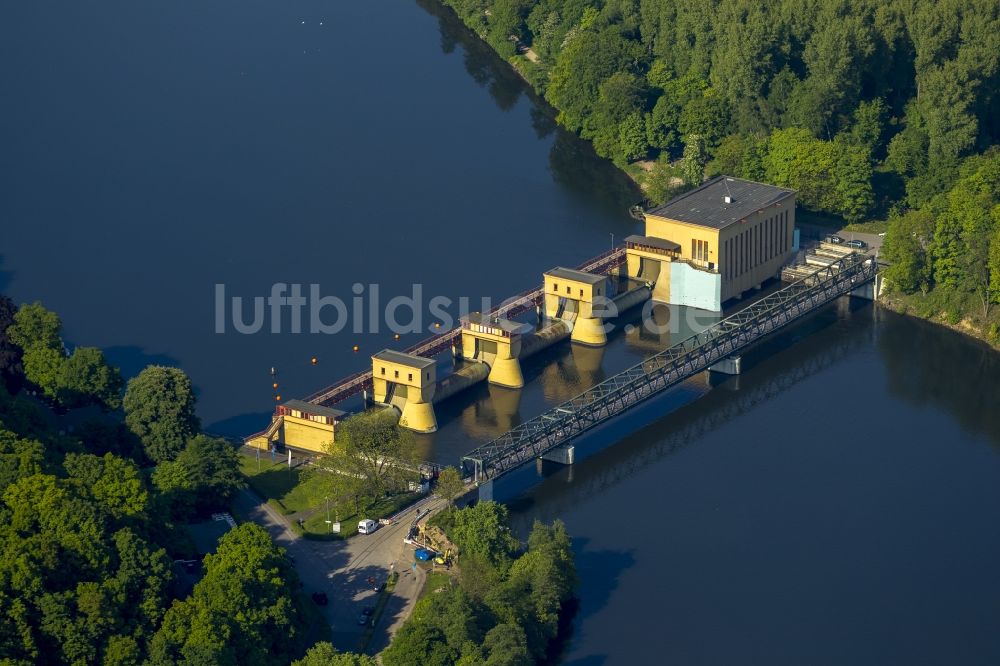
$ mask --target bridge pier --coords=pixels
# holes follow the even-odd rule
[[[573,465],[575,460],[575,447],[571,444],[567,444],[552,449],[542,454],[538,459],[540,461],[547,461],[557,463],[563,465]]]
[[[723,359],[712,365],[707,369],[710,371],[730,375],[741,375],[741,356],[735,355]]]
[[[883,279],[881,274],[876,274],[873,280],[864,283],[850,292],[850,296],[861,298],[867,300],[877,300],[881,292]]]
[[[491,479],[480,484],[479,485],[477,490],[478,494],[478,501],[483,502],[492,501],[494,496],[493,489],[494,491],[494,481]]]

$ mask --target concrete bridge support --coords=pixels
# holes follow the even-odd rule
[[[735,355],[723,359],[708,367],[709,371],[729,375],[741,375],[741,356]]]

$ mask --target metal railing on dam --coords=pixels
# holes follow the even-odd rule
[[[757,301],[729,317],[589,389],[583,393],[514,428],[498,438],[473,450],[462,458],[463,465],[476,482],[492,480],[558,447],[649,398],[708,368],[722,359],[737,353],[768,335],[874,279],[879,269],[875,258],[855,252],[837,260],[796,282]]]
[[[306,402],[324,406],[331,406],[372,387],[372,371],[368,369],[349,376],[305,398]],[[533,308],[540,303],[543,293],[542,288],[535,288],[514,296],[486,314],[492,317],[511,318]],[[450,347],[461,334],[460,327],[421,341],[404,350],[404,353],[427,357],[431,357]],[[625,259],[625,247],[618,247],[601,254],[585,262],[575,269],[583,272],[606,274],[624,263]]]

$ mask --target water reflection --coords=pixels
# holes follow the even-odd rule
[[[955,417],[967,432],[988,437],[992,444],[1000,450],[1000,391],[996,387],[1000,374],[1000,355],[985,344],[943,329],[939,326],[886,311],[881,311],[877,347],[887,366],[888,387],[891,395],[915,404],[940,409]]]
[[[557,518],[592,497],[650,467],[656,462],[703,438],[708,433],[752,410],[762,403],[771,400],[850,355],[870,345],[872,324],[830,327],[831,318],[838,318],[836,306],[811,322],[809,328],[797,327],[770,341],[767,350],[745,356],[744,375],[738,378],[724,378],[702,372],[661,398],[666,413],[670,404],[682,406],[650,425],[572,467],[545,466],[550,482],[541,483],[510,504],[520,531],[531,527],[523,521],[538,519],[548,521]],[[803,334],[821,323],[825,328],[803,338]],[[771,354],[794,343],[788,354]]]
[[[532,104],[529,111],[532,127],[540,140],[555,134],[549,157],[549,164],[555,181],[572,193],[600,207],[601,211],[627,220],[626,209],[644,198],[640,189],[609,161],[597,156],[590,143],[556,125],[554,111],[517,73],[474,33],[466,27],[450,9],[436,0],[417,0],[417,5],[438,19],[441,36],[441,48],[444,53],[452,53],[458,45],[462,48],[465,69],[476,83],[486,88],[498,107],[505,111],[512,109],[523,95]]]
[[[462,47],[465,69],[476,83],[487,89],[499,108],[507,112],[514,107],[522,94],[529,93],[530,89],[514,70],[494,53],[492,49],[467,28],[451,10],[436,0],[417,0],[417,5],[439,20],[442,51],[447,54],[453,53],[457,45]]]

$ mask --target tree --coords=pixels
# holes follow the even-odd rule
[[[184,468],[188,486],[195,494],[195,503],[199,510],[204,511],[228,506],[229,502],[236,493],[245,486],[244,478],[239,467],[239,455],[233,446],[224,439],[198,435],[189,441],[177,457],[176,462]]]
[[[53,399],[59,398],[63,382],[63,366],[66,360],[62,350],[41,345],[34,345],[29,347],[24,351],[23,360],[26,378],[41,389],[45,395]]]
[[[511,623],[498,624],[487,633],[483,643],[483,650],[487,656],[485,662],[486,666],[529,666],[536,663],[528,649],[527,640],[524,629],[519,625]]]
[[[173,663],[283,665],[291,662],[291,656],[299,651],[303,636],[304,620],[297,596],[298,579],[282,548],[275,546],[266,531],[253,523],[245,523],[227,532],[219,541],[216,553],[204,556],[205,573],[188,598],[174,603],[167,611],[150,645],[150,663],[164,665]]]
[[[45,309],[39,302],[22,305],[14,317],[14,324],[7,332],[10,340],[25,350],[37,346],[63,351],[63,346],[61,338],[62,323],[58,315]]]
[[[292,666],[377,666],[378,662],[371,656],[353,653],[340,653],[330,642],[318,642],[308,650],[303,658],[292,662]]]
[[[495,502],[489,501],[479,503],[456,512],[454,519],[454,526],[448,535],[460,550],[463,560],[467,557],[476,557],[496,568],[502,570],[508,566],[511,558],[518,545],[517,540],[513,536],[508,525],[508,512],[505,506]]]
[[[704,142],[700,136],[696,135],[690,135],[685,138],[685,143],[684,154],[681,169],[682,178],[687,185],[692,186],[700,186],[704,179],[704,172],[707,159]]]
[[[887,285],[904,293],[920,291],[926,294],[932,286],[932,265],[929,253],[933,240],[935,222],[929,211],[910,211],[904,215],[891,217],[886,235],[882,253],[889,265],[886,270]]]
[[[989,296],[992,303],[1000,303],[1000,206],[994,208],[993,215],[996,225],[996,229],[990,242],[989,258],[988,262],[989,274]],[[988,308],[986,315],[988,317]]]
[[[442,631],[435,626],[421,622],[408,622],[399,629],[388,648],[380,654],[384,666],[452,666],[460,655],[453,647],[449,646]]]
[[[15,323],[15,316],[17,309],[12,300],[4,295],[0,294],[0,382],[5,385],[8,392],[14,394],[20,389],[24,376],[22,361],[22,350],[10,337],[8,329]]]
[[[454,505],[454,500],[465,492],[465,485],[460,473],[456,468],[450,466],[445,468],[439,473],[435,487],[435,493],[439,496],[447,501],[450,505]]]
[[[648,151],[648,146],[644,122],[640,113],[633,113],[625,118],[618,127],[618,145],[615,157],[622,162],[629,162],[644,157]]]
[[[406,482],[417,477],[413,471],[415,460],[411,435],[399,427],[394,412],[388,409],[372,410],[354,415],[342,422],[337,441],[327,448],[334,460],[340,461],[343,472],[356,474],[365,481],[366,488],[376,497],[381,497],[388,491],[398,490],[406,487]]]
[[[196,434],[199,428],[199,422],[195,412],[195,398],[191,382],[185,373],[179,369],[161,366],[149,366],[129,381],[123,402],[126,423],[134,434],[141,440],[148,456],[155,462],[171,461],[182,450],[187,440]]]
[[[90,454],[70,454],[65,455],[64,465],[70,478],[79,481],[81,493],[88,494],[104,507],[115,519],[141,516],[147,511],[149,495],[142,477],[134,464],[110,453],[100,457]]]
[[[117,409],[121,404],[121,392],[124,385],[118,368],[108,365],[100,349],[89,347],[78,347],[62,365],[59,390],[61,401],[67,404],[83,404],[91,400],[98,402],[109,409]]]

